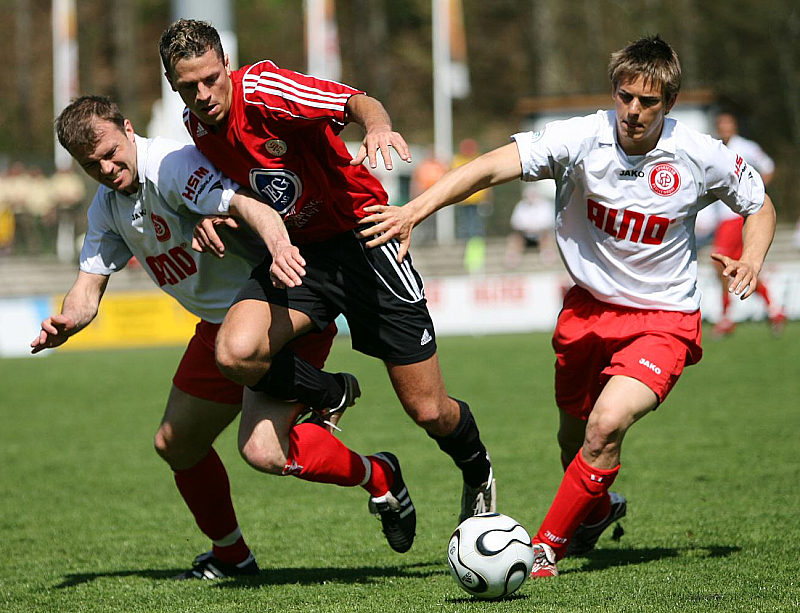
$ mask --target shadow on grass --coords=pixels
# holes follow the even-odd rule
[[[265,585],[300,584],[317,585],[328,583],[361,584],[370,583],[377,579],[390,578],[425,578],[442,573],[442,564],[430,562],[426,563],[386,566],[367,566],[347,568],[335,567],[293,568],[264,568],[258,576],[234,577],[214,583],[215,587],[223,588],[254,587]],[[133,577],[160,580],[169,580],[186,569],[166,569],[128,570],[92,573],[76,573],[66,575],[60,583],[54,586],[57,589],[66,589],[104,578]]]
[[[608,568],[647,563],[654,561],[689,555],[698,558],[724,558],[741,551],[741,547],[735,546],[713,545],[675,548],[623,548],[619,549],[595,550],[584,556],[587,562],[579,568],[563,570],[560,574],[569,574],[575,572],[586,572],[601,571]]]

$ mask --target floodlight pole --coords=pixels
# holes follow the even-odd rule
[[[433,95],[434,107],[434,154],[439,161],[449,166],[452,160],[453,151],[452,100],[450,37],[450,19],[449,0],[432,0]],[[436,225],[436,239],[441,244],[453,243],[455,237],[455,207],[446,207],[435,213]]]

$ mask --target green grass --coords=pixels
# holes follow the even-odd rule
[[[702,363],[687,370],[667,402],[628,433],[616,488],[630,499],[624,538],[616,543],[605,534],[591,557],[563,560],[559,578],[528,583],[511,599],[489,603],[471,600],[450,580],[444,552],[455,521],[460,495],[459,473],[397,406],[381,363],[352,352],[346,341],[336,343],[329,365],[358,374],[365,394],[344,419],[343,441],[360,452],[389,449],[399,454],[418,512],[418,537],[410,553],[397,556],[385,545],[377,521],[367,514],[365,492],[257,474],[237,457],[234,432],[226,432],[217,446],[229,470],[240,522],[263,570],[262,576],[247,581],[175,582],[167,580],[209,546],[182,505],[167,468],[151,449],[179,349],[55,354],[41,359],[0,359],[0,612],[216,612],[535,611],[583,612],[598,611],[795,611],[800,609],[800,462],[799,458],[800,325],[790,325],[781,339],[772,339],[762,325],[741,325],[732,338],[708,342]],[[501,509],[535,532],[559,482],[561,472],[555,436],[557,417],[552,400],[553,358],[547,334],[440,339],[440,358],[450,392],[471,402],[497,470]]]

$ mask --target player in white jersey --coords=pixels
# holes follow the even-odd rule
[[[123,268],[134,255],[156,284],[201,319],[175,374],[166,410],[155,440],[156,450],[174,471],[176,485],[200,528],[213,542],[212,552],[198,556],[192,568],[179,578],[215,578],[258,573],[258,566],[243,538],[233,509],[226,470],[212,445],[219,434],[241,412],[244,388],[221,375],[214,358],[214,340],[225,313],[255,264],[262,260],[265,244],[274,260],[271,270],[275,282],[291,286],[300,284],[305,265],[276,211],[221,174],[196,148],[164,139],[146,139],[135,134],[131,124],[108,98],[87,95],[72,102],[59,116],[56,123],[59,140],[92,178],[101,183],[89,210],[89,225],[81,255],[79,277],[64,299],[61,312],[43,320],[40,333],[32,342],[33,353],[61,345],[91,322],[96,314],[110,275]],[[263,471],[324,483],[363,487],[373,496],[387,495],[394,466],[392,455],[362,456],[348,449],[325,428],[312,421],[293,426],[303,407],[296,403],[268,402],[269,410],[254,416],[246,394],[239,434],[240,447],[255,447],[253,466]],[[202,216],[222,214],[245,220],[263,242],[250,245],[229,234],[224,258],[194,253],[187,246],[195,243],[194,228]],[[307,335],[294,342],[293,350],[321,369],[336,331],[332,326],[321,333]]]
[[[406,253],[414,226],[437,210],[477,190],[519,178],[528,181],[553,178],[556,183],[556,236],[561,256],[576,285],[566,295],[553,338],[556,355],[556,402],[560,411],[559,443],[565,474],[548,513],[533,540],[536,554],[532,576],[557,575],[556,561],[568,553],[581,554],[592,549],[603,530],[625,514],[627,500],[608,490],[618,473],[622,439],[632,424],[659,406],[674,385],[684,366],[698,362],[702,353],[694,225],[697,211],[718,198],[744,217],[744,249],[739,259],[714,255],[723,266],[731,292],[745,299],[756,290],[759,273],[774,233],[775,212],[759,175],[748,163],[715,140],[666,117],[678,97],[681,72],[677,55],[659,36],[641,39],[612,55],[609,67],[614,110],[548,124],[542,131],[513,135],[513,142],[447,174],[439,182],[403,207],[371,207],[362,233],[373,247],[393,238],[401,240],[400,259]]]
[[[724,144],[735,153],[739,155],[759,171],[766,187],[774,177],[775,165],[773,161],[756,142],[738,135],[738,123],[735,116],[728,112],[721,112],[716,117],[717,134]],[[699,213],[698,219],[704,216],[710,219],[714,227],[713,242],[713,251],[736,259],[742,248],[742,217],[728,208],[722,202],[718,201]],[[767,286],[762,280],[755,290],[765,302],[767,310],[767,318],[771,328],[775,334],[780,334],[786,322],[786,316],[781,307],[773,303]],[[724,336],[733,333],[736,324],[728,315],[730,307],[730,295],[725,289],[725,280],[722,276],[722,267],[717,264],[716,269],[719,276],[721,288],[722,316],[713,329],[715,336]]]

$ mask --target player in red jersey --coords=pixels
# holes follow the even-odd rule
[[[461,468],[464,481],[460,519],[495,507],[494,482],[489,458],[467,403],[448,396],[437,361],[434,328],[426,306],[422,281],[408,258],[398,264],[396,243],[379,250],[367,250],[355,232],[366,207],[388,201],[380,184],[361,163],[367,158],[374,169],[379,149],[388,170],[392,165],[389,149],[394,148],[403,160],[410,160],[406,141],[392,129],[389,116],[378,101],[349,86],[285,70],[266,60],[232,72],[215,29],[209,23],[181,19],[167,28],[160,39],[160,52],[168,80],[187,105],[184,120],[197,146],[228,175],[258,192],[278,210],[307,264],[301,286],[275,289],[267,276],[268,260],[258,267],[224,320],[218,339],[217,359],[223,371],[234,380],[279,398],[301,397],[296,380],[298,372],[312,379],[314,370],[283,348],[295,336],[323,328],[341,313],[348,319],[354,349],[384,360],[392,383],[405,410]],[[337,133],[351,120],[364,127],[366,135],[357,157],[352,159]],[[392,521],[388,514],[381,512],[382,521]]]
[[[213,447],[214,440],[240,413],[244,389],[221,374],[214,359],[215,337],[227,309],[254,266],[262,259],[265,246],[275,255],[274,275],[281,283],[299,283],[304,264],[278,215],[250,192],[221,174],[195,147],[161,138],[149,139],[138,136],[114,102],[100,96],[82,96],[62,111],[56,122],[59,140],[90,176],[101,184],[88,211],[88,227],[81,255],[79,277],[65,297],[61,311],[45,319],[31,346],[33,353],[61,345],[93,321],[111,274],[123,269],[133,255],[157,285],[200,319],[175,374],[165,412],[154,441],[156,450],[172,469],[177,487],[202,532],[213,542],[212,550],[197,557],[191,569],[177,577],[207,579],[256,574],[259,568],[240,530],[232,502],[226,469]],[[353,452],[317,423],[294,424],[304,407],[298,404],[271,401],[271,421],[254,421],[245,410],[239,428],[240,440],[248,442],[254,429],[262,435],[272,432],[268,457],[262,456],[256,468],[277,475],[291,475],[308,481],[360,487],[379,498],[402,480],[393,454],[387,452],[366,456]],[[243,231],[229,236],[229,253],[223,258],[194,253],[186,246],[194,242],[193,227],[199,215],[234,215],[256,230],[263,242],[251,241]],[[327,358],[336,330],[334,326],[294,341],[293,348],[307,360],[321,368]],[[397,551],[408,550],[412,540],[386,531],[388,543]],[[249,456],[262,454],[262,449],[247,448]],[[408,512],[413,521],[413,506],[406,494]]]
[[[547,124],[541,131],[514,134],[513,141],[447,174],[432,187],[403,207],[370,206],[363,234],[372,237],[367,246],[377,246],[393,238],[401,239],[402,253],[410,244],[413,227],[434,212],[478,190],[520,178],[526,181],[554,179],[558,187],[555,203],[557,245],[575,285],[565,297],[552,340],[556,355],[555,390],[560,416],[558,439],[565,473],[548,512],[533,539],[535,556],[532,577],[557,576],[557,561],[568,554],[581,555],[593,549],[602,532],[626,514],[627,500],[609,489],[620,471],[621,447],[629,429],[664,401],[685,368],[702,357],[700,307],[694,230],[696,213],[717,199],[744,217],[744,247],[738,259],[717,254],[732,293],[743,299],[753,294],[775,229],[775,211],[758,172],[716,140],[666,116],[677,99],[681,78],[680,64],[674,50],[657,35],[636,41],[612,55],[609,69],[614,109]]]

